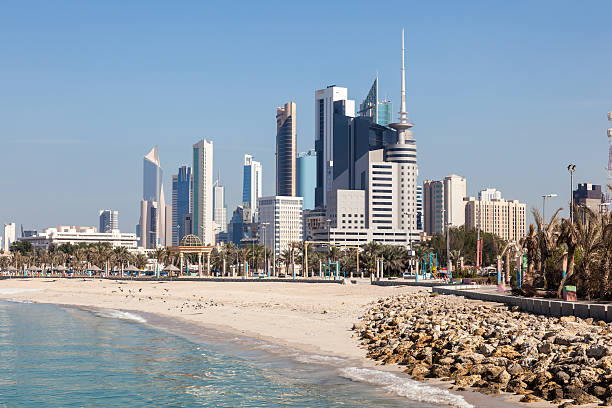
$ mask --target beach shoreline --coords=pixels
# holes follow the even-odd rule
[[[400,365],[382,366],[366,357],[366,352],[351,327],[365,312],[369,304],[382,298],[402,293],[406,294],[424,292],[428,289],[409,287],[380,287],[371,285],[366,280],[347,285],[329,285],[255,282],[251,283],[211,282],[138,282],[91,279],[20,279],[0,280],[0,298],[94,309],[118,310],[136,316],[140,314],[150,316],[146,320],[151,323],[151,316],[158,316],[166,321],[189,327],[183,334],[197,332],[197,328],[211,330],[227,335],[269,344],[268,351],[285,355],[292,350],[314,357],[311,362],[317,364],[317,358],[326,363],[343,360],[347,367],[391,373],[407,379]],[[493,407],[500,408],[521,406],[542,407],[553,406],[547,403],[521,404],[517,395],[488,396],[477,392],[451,390],[452,394],[461,396],[474,407]],[[419,384],[437,388],[442,392],[451,388],[452,384],[428,380]],[[161,327],[153,326],[173,332],[172,324]],[[353,375],[353,380],[364,381],[359,375]]]

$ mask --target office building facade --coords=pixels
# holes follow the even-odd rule
[[[607,211],[607,206],[604,204],[605,200],[601,185],[597,185],[588,183],[579,183],[577,187],[573,192],[573,198],[575,206],[580,207],[582,206],[590,209],[596,214]]]
[[[426,235],[431,236],[437,233],[442,233],[444,230],[444,185],[442,181],[428,180],[423,181],[423,205],[424,227],[424,231]]]
[[[464,199],[466,198],[466,178],[453,174],[444,178],[444,222],[446,226],[458,227],[465,224],[465,203]]]
[[[296,160],[297,150],[296,127],[296,103],[290,102],[281,107],[277,108],[276,119],[277,126],[276,145],[276,195],[283,196],[296,196],[297,190],[297,177]]]
[[[213,189],[213,220],[215,224],[216,230],[216,234],[223,233],[227,232],[227,210],[225,200],[225,190],[220,181],[220,175],[215,182]]]
[[[486,188],[488,189],[481,190],[478,195],[479,200],[483,201],[500,200],[502,199],[502,195],[500,191],[494,188]]]
[[[119,230],[115,229],[110,232],[98,232],[95,227],[58,226],[53,228],[48,228],[43,231],[35,235],[23,238],[23,240],[30,242],[35,249],[49,249],[50,245],[58,246],[64,244],[70,244],[75,245],[83,243],[87,244],[102,243],[107,243],[114,247],[123,247],[133,250],[138,247],[138,238],[136,234],[132,233],[121,233]]]
[[[192,195],[193,183],[191,167],[187,166],[182,166],[178,169],[178,173],[172,176],[172,245],[178,245],[183,236],[188,235],[185,222],[186,216],[192,212]],[[191,226],[188,227],[189,231],[191,231]]]
[[[250,221],[255,221],[257,214],[257,201],[262,195],[262,166],[260,162],[254,160],[252,155],[244,154],[243,171],[243,209]]]
[[[315,209],[315,194],[316,184],[317,164],[316,151],[312,149],[310,150],[299,154],[296,160],[297,178],[297,196],[303,198],[303,203],[304,209]]]
[[[355,104],[353,100],[348,100],[348,92],[347,88],[332,86],[327,87],[327,88],[315,91],[315,148],[317,156],[317,182],[315,190],[315,206],[320,207],[324,207],[326,203],[326,194],[332,190],[333,172],[334,163],[333,158],[334,151],[333,144],[334,122],[334,109],[338,109],[339,105],[334,102],[341,102],[345,116],[355,117]]]
[[[424,218],[423,215],[423,187],[419,185],[417,187],[417,230],[422,231],[423,231]]]
[[[525,237],[526,225],[526,205],[516,200],[508,201],[496,198],[489,200],[476,200],[473,196],[466,199],[465,211],[466,227],[471,229],[477,228],[485,232],[494,234],[507,241],[519,242],[521,238]]]
[[[261,197],[258,204],[259,220],[259,227],[266,226],[265,243],[263,234],[259,234],[260,243],[265,244],[266,247],[272,249],[278,258],[281,252],[287,249],[291,243],[303,240],[302,197],[277,196]]]
[[[163,182],[163,173],[160,162],[159,155],[158,146],[155,146],[151,151],[144,156],[143,163],[143,199],[140,206],[140,220],[137,228],[137,232],[142,246],[146,249],[150,249],[158,247],[171,245],[172,241],[172,206],[166,206]]]
[[[364,100],[360,105],[359,110],[359,117],[366,117],[370,118],[372,122],[382,126],[388,126],[392,121],[392,105],[390,101],[379,101],[378,94],[378,78],[377,76]]]
[[[15,242],[16,238],[16,223],[8,223],[4,224],[2,242],[2,249],[6,252],[10,251],[10,246]]]
[[[112,232],[114,230],[118,230],[119,226],[118,211],[116,210],[99,210],[99,232],[104,233]]]
[[[204,245],[215,245],[215,234],[213,220],[213,142],[203,139],[193,146],[193,163],[192,167],[193,175],[193,205],[192,220],[193,224],[192,228],[193,234],[198,236]]]

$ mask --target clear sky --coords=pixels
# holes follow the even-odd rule
[[[108,207],[120,211],[120,229],[134,232],[142,190],[142,157],[158,143],[168,202],[171,198],[170,178],[180,164],[191,164],[191,146],[202,137],[215,142],[214,165],[227,189],[228,217],[241,199],[243,154],[250,153],[263,163],[264,194],[274,194],[275,108],[292,99],[297,104],[298,150],[314,148],[314,91],[331,84],[348,87],[350,97],[360,103],[379,70],[381,96],[393,100],[394,116],[399,108],[401,28],[406,27],[407,67],[407,105],[419,151],[419,179],[438,179],[452,173],[466,177],[469,196],[486,187],[498,187],[506,199],[518,199],[541,209],[541,194],[556,193],[561,197],[549,200],[546,207],[567,207],[569,189],[568,162],[576,163],[576,181],[604,184],[607,159],[606,114],[612,107],[612,1],[397,1],[214,2],[102,1],[1,1],[0,5],[0,222],[12,221],[31,229],[59,225],[98,225],[97,210]]]

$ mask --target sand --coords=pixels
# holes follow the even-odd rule
[[[375,367],[380,370],[400,370],[402,367],[382,367],[365,358],[365,351],[360,345],[351,328],[367,308],[368,304],[381,298],[400,293],[414,293],[428,289],[412,287],[383,287],[371,285],[369,280],[357,280],[358,284],[323,284],[263,282],[143,282],[90,279],[14,279],[0,280],[0,298],[37,302],[123,310],[127,311],[151,313],[230,333],[239,334],[310,353],[341,357],[358,361],[362,367]],[[499,407],[520,406],[515,397],[494,398],[470,391],[458,393],[475,406],[494,406]],[[548,406],[548,404],[529,404],[529,406]]]

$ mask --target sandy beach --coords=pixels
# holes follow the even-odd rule
[[[153,282],[103,280],[95,279],[43,279],[9,279],[0,281],[0,298],[45,303],[49,303],[150,313],[229,333],[238,334],[314,354],[340,357],[356,361],[362,367],[370,367],[386,371],[398,371],[400,367],[380,366],[365,358],[365,353],[351,328],[364,312],[368,304],[384,297],[402,293],[408,294],[428,290],[414,287],[382,287],[370,285],[369,280],[360,281],[356,284],[319,284],[264,282]],[[474,406],[501,407],[522,406],[514,396],[492,397],[470,391],[454,392]],[[448,388],[449,385],[428,380],[427,384]],[[551,406],[547,404],[529,404],[528,406]]]

